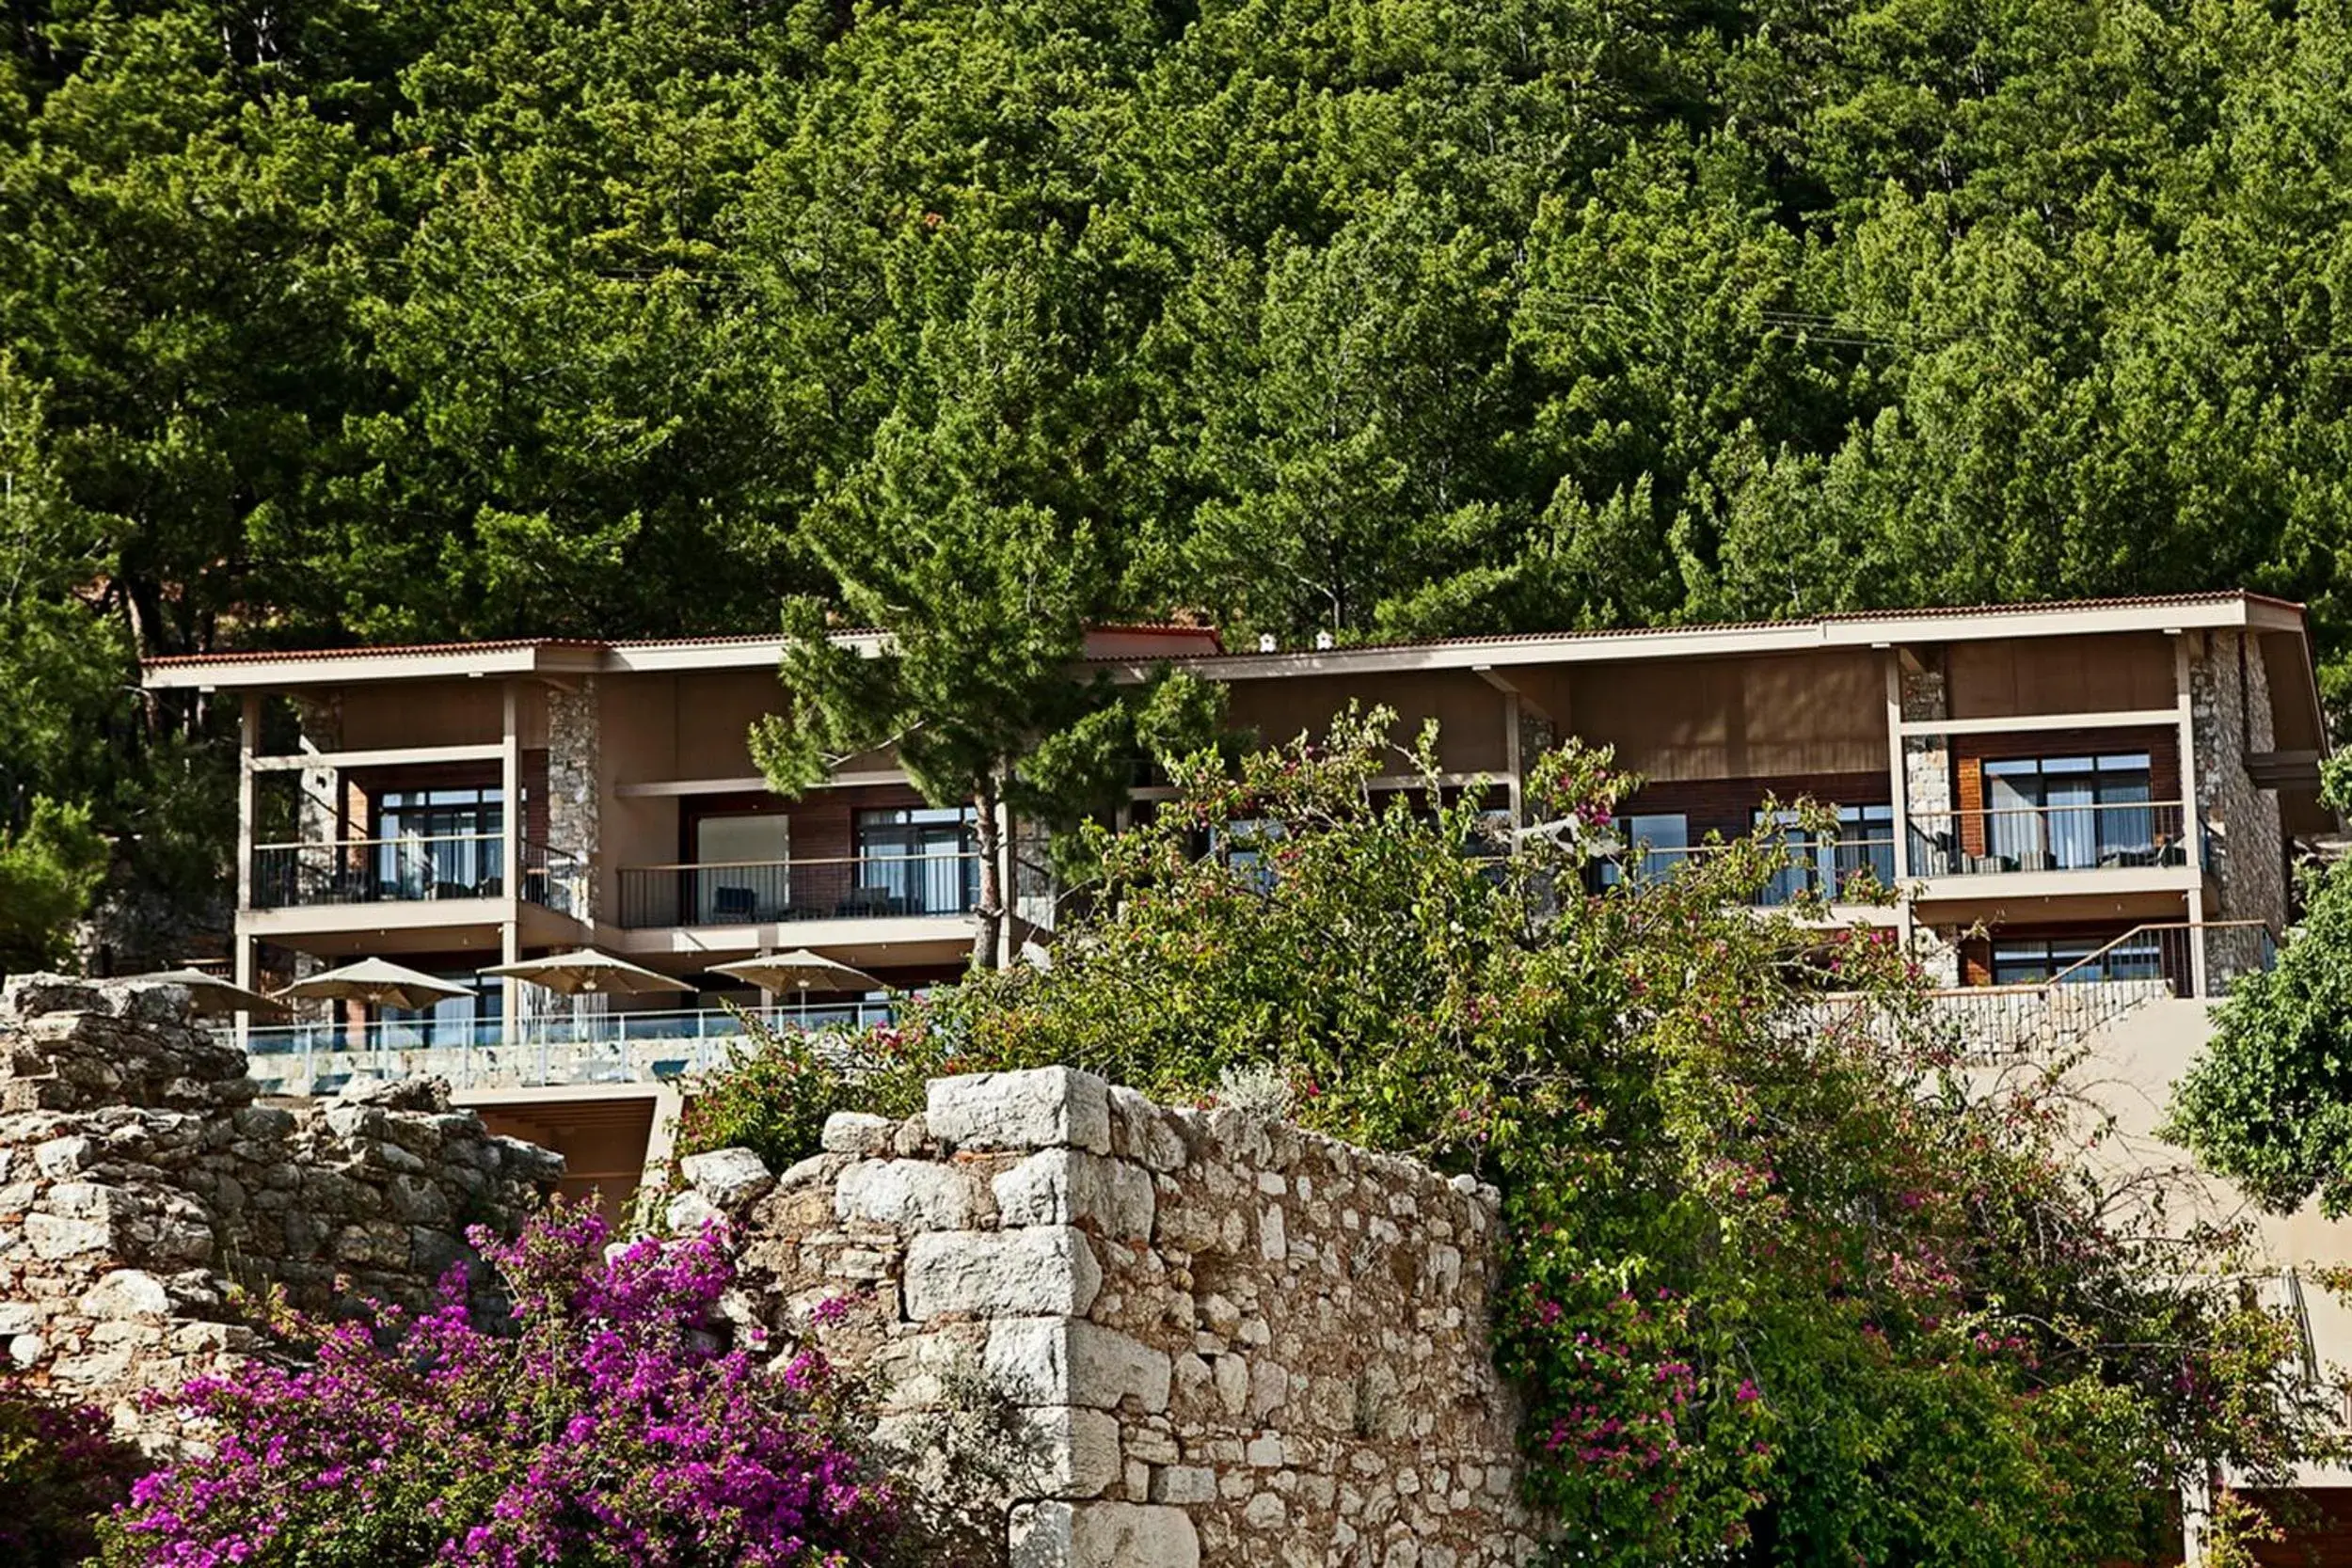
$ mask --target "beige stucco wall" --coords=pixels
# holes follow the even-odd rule
[[[2096,1104],[2115,1118],[2116,1136],[2097,1156],[2117,1175],[2166,1172],[2182,1176],[2196,1196],[2195,1215],[2222,1223],[2250,1222],[2256,1227],[2269,1263],[2278,1269],[2352,1260],[2352,1223],[2327,1220],[2314,1204],[2289,1217],[2264,1214],[2220,1179],[2198,1174],[2186,1152],[2153,1136],[2169,1102],[2170,1088],[2203,1049],[2211,1035],[2210,1007],[2205,1002],[2167,999],[2145,1002],[2090,1037],[2081,1085]],[[2352,1370],[2352,1307],[2310,1282],[2307,1270],[2303,1291],[2316,1353],[2323,1368],[2333,1364]],[[2187,1226],[2193,1213],[2183,1209],[2168,1215],[2170,1229]]]

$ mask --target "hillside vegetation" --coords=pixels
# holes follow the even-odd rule
[[[827,534],[937,494],[1018,503],[1102,614],[1198,610],[1243,633],[1395,635],[1780,614],[1890,604],[2245,585],[2312,600],[2335,692],[2352,681],[2339,559],[2352,445],[2352,325],[2335,308],[2352,260],[2352,24],[2339,7],[2133,0],[37,0],[10,6],[0,62],[0,795],[19,829],[40,795],[92,803],[101,829],[149,845],[160,878],[212,796],[171,737],[196,717],[140,711],[126,659],[227,644],[506,633],[657,633],[769,626],[782,594],[834,593]]]

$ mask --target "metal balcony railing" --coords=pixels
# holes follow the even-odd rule
[[[1894,841],[1892,835],[1788,840],[1788,848],[1795,862],[1772,874],[1750,898],[1756,907],[1783,907],[1802,896],[1818,895],[1836,900],[1862,883],[1887,890],[1894,885]],[[1669,847],[1642,847],[1598,863],[1597,886],[1612,885],[1629,875],[1638,879],[1661,879],[1705,857],[1723,852],[1722,845]]]
[[[251,907],[263,910],[503,896],[504,834],[495,833],[424,835],[260,845],[254,848]],[[580,856],[526,840],[521,844],[520,898],[568,913],[584,908],[585,863]]]
[[[1911,816],[1910,871],[1923,877],[2184,866],[2189,863],[2183,833],[2184,811],[2179,800],[2024,807],[1991,807],[1974,811],[1912,811]]]
[[[981,859],[976,854],[872,855],[850,858],[623,867],[618,871],[618,924],[628,928],[777,923],[818,919],[963,915],[978,907]]]

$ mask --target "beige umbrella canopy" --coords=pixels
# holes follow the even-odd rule
[[[193,1012],[199,1016],[215,1017],[245,1011],[279,1015],[287,1010],[282,1004],[261,992],[244,988],[223,977],[197,970],[183,968],[124,977],[127,982],[170,984],[182,987],[189,992]]]
[[[565,994],[590,993],[633,995],[660,991],[691,992],[696,987],[590,947],[485,969],[484,973],[525,980]]]
[[[711,967],[711,972],[744,980],[769,992],[791,990],[798,993],[801,1012],[805,1021],[808,991],[873,990],[882,983],[861,971],[809,950],[792,950]]]
[[[713,972],[740,979],[769,990],[866,990],[879,988],[881,982],[854,968],[808,950],[792,950],[711,967]]]
[[[279,1000],[340,1000],[411,1008],[430,1007],[444,1000],[477,994],[472,989],[378,958],[370,958],[303,978],[275,993]]]

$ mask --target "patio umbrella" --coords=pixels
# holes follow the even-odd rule
[[[216,1017],[246,1011],[280,1015],[287,1010],[282,1004],[261,992],[242,987],[223,977],[194,969],[182,968],[124,977],[124,982],[168,984],[180,986],[189,992],[192,1011],[199,1017]]]
[[[792,990],[799,992],[800,1009],[805,1022],[808,990],[866,990],[880,988],[881,982],[863,972],[808,950],[792,950],[711,967],[711,972],[748,981],[767,991]]]
[[[340,1000],[408,1008],[429,1007],[445,999],[475,995],[473,989],[378,958],[370,958],[302,978],[274,994],[280,1000]]]
[[[659,991],[692,992],[696,987],[593,948],[584,948],[485,969],[483,973],[525,980],[565,994],[593,993],[633,996]]]

